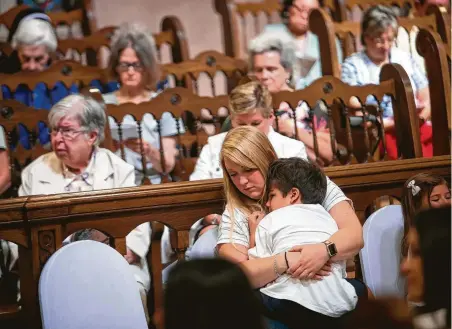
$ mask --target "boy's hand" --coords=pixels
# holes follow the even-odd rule
[[[262,220],[265,215],[265,213],[261,211],[255,211],[250,215],[248,216],[248,220],[249,228],[250,232],[254,233],[261,220]]]

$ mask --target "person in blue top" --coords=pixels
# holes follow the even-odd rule
[[[45,70],[50,66],[55,55],[58,43],[57,38],[49,17],[42,11],[38,9],[28,8],[19,13],[16,17],[12,25],[8,38],[8,40],[14,50],[10,56],[0,62],[0,73],[13,74],[23,71],[32,72],[41,72]],[[49,110],[56,103],[70,94],[78,93],[79,91],[77,84],[67,87],[62,83],[56,83],[53,88],[49,88],[45,83],[38,83],[32,91],[25,85],[20,85],[13,91],[9,89],[5,84],[1,86],[1,91],[4,99],[13,99],[36,109],[45,109]],[[39,126],[38,138],[41,145],[49,144],[50,138],[47,128],[44,123],[40,123]],[[27,130],[23,126],[19,126],[19,139],[22,146],[27,149],[31,148]],[[91,85],[105,92],[116,89],[116,84],[109,84],[107,90],[101,85],[99,81],[93,81]]]
[[[3,60],[0,64],[0,73],[13,74],[21,71],[36,72],[42,72],[50,65],[54,53],[57,47],[57,38],[53,28],[50,22],[50,18],[40,10],[28,8],[20,12],[16,17],[12,25],[8,38],[8,40],[14,50],[8,58]],[[19,85],[13,93],[7,86],[2,85],[2,94],[4,99],[14,99],[29,106],[39,108],[50,109],[52,99],[59,100],[58,94],[61,94],[61,88],[57,87],[49,92],[44,84],[38,84],[34,90],[30,91],[26,85]],[[19,136],[20,144],[27,149],[31,148],[27,130],[24,126],[19,126]],[[51,140],[47,129],[44,123],[40,123],[38,137],[41,144],[46,145]]]
[[[430,97],[428,80],[417,63],[410,54],[396,47],[397,32],[399,27],[397,17],[391,8],[379,5],[370,8],[364,13],[361,24],[361,40],[364,47],[362,51],[353,54],[344,60],[341,70],[341,80],[352,86],[360,86],[380,83],[380,73],[383,66],[387,64],[400,64],[408,75],[413,90],[416,107],[416,112],[419,118],[421,143],[424,157],[433,157]],[[397,159],[398,155],[392,99],[388,94],[382,98],[380,105],[382,112],[384,129],[386,134],[386,149],[390,159]],[[369,104],[377,104],[375,98],[370,94],[365,102]],[[358,101],[353,99],[350,103],[351,107],[359,109],[361,106]]]

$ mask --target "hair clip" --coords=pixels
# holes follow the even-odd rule
[[[421,190],[419,186],[415,185],[415,181],[413,180],[412,180],[408,183],[407,188],[411,188],[412,194],[414,196],[416,196],[420,191]]]

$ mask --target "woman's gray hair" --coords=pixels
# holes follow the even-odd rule
[[[104,132],[106,124],[106,116],[104,106],[92,98],[82,95],[69,95],[61,100],[52,107],[49,113],[48,118],[49,124],[51,128],[56,128],[61,120],[66,117],[73,117],[78,120],[82,130],[86,131],[86,133],[97,132],[98,136],[94,146],[98,146],[103,141],[105,134]]]
[[[148,28],[142,25],[134,23],[123,23],[116,31],[111,42],[111,52],[109,64],[109,68],[110,72],[115,79],[119,79],[119,75],[117,72],[117,68],[120,56],[123,50],[130,47],[135,51],[140,61],[144,68],[145,74],[147,81],[147,87],[151,88],[155,88],[160,78],[160,67],[155,42],[151,32]]]
[[[261,54],[272,51],[277,51],[280,55],[280,63],[291,75],[290,81],[292,86],[295,87],[297,82],[300,78],[301,68],[296,53],[296,46],[294,38],[289,33],[278,31],[265,31],[250,41],[248,49],[250,56],[250,67],[253,72],[254,70],[254,55]]]
[[[390,7],[378,5],[368,9],[363,16],[361,24],[361,41],[363,45],[365,45],[364,38],[365,36],[369,36],[374,37],[379,35],[385,32],[388,28],[392,28],[397,36],[398,27],[399,27],[396,14],[394,10]]]
[[[57,37],[54,30],[53,26],[49,22],[39,19],[30,19],[28,20],[22,20],[18,27],[16,32],[13,37],[11,43],[12,48],[15,49],[20,46],[45,46],[48,52],[52,53],[56,51],[57,47]]]

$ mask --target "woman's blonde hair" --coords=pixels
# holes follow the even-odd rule
[[[231,91],[229,98],[230,112],[231,116],[242,114],[247,114],[259,110],[264,118],[269,118],[271,115],[273,110],[272,105],[272,99],[269,91],[258,82],[257,81],[253,81],[238,86]]]
[[[267,136],[254,127],[248,126],[242,126],[234,129],[229,132],[224,140],[220,156],[221,165],[224,172],[223,178],[224,184],[224,189],[227,202],[227,208],[231,216],[232,222],[234,224],[234,210],[236,209],[247,215],[251,214],[254,211],[262,210],[262,202],[266,188],[265,185],[260,200],[254,200],[242,194],[234,184],[226,169],[225,162],[226,159],[241,167],[246,170],[259,170],[265,180],[270,164],[277,159],[276,153]]]
[[[408,179],[405,183],[402,192],[402,197],[401,201],[404,220],[404,236],[402,242],[402,255],[407,256],[408,247],[406,239],[410,227],[414,225],[414,219],[418,213],[426,208],[430,208],[430,196],[434,187],[444,184],[448,186],[447,182],[443,177],[426,173],[420,173]],[[427,204],[423,201],[427,198]]]

